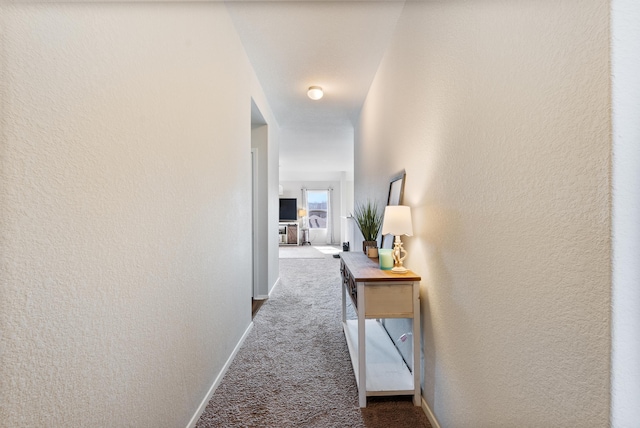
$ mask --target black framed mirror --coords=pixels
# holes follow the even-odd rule
[[[389,186],[389,190],[388,194],[387,205],[401,205],[403,200],[404,188],[406,174],[405,170],[403,170],[391,178]],[[386,248],[390,249],[394,247],[393,246],[394,236],[390,235],[382,235],[381,238],[380,248]]]

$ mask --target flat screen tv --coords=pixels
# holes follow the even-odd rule
[[[279,198],[279,222],[297,222],[297,198]]]

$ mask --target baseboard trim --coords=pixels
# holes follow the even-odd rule
[[[196,426],[197,422],[204,411],[205,410],[215,391],[221,382],[228,369],[235,358],[246,338],[253,327],[253,322],[251,322],[245,331],[220,372],[214,381],[208,392],[197,409],[195,413],[187,425],[187,428],[193,428]]]
[[[421,406],[423,411],[426,415],[430,423],[433,428],[441,428],[435,416],[424,398],[422,398],[421,402],[422,406]]]
[[[268,297],[271,297],[271,295],[278,285],[279,285],[280,281],[280,277],[279,276],[271,289],[268,294]]]

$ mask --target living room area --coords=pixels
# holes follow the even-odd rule
[[[339,246],[351,239],[352,226],[350,222],[349,216],[353,209],[353,181],[346,180],[346,173],[336,180],[301,180],[281,181],[279,187],[279,242],[280,248],[291,245],[300,246]]]

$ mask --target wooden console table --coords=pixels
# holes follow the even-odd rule
[[[342,252],[341,257],[342,297],[342,315],[343,327],[358,387],[360,407],[366,407],[367,396],[397,395],[413,395],[414,406],[421,406],[420,379],[420,321],[419,288],[420,277],[410,271],[404,274],[398,274],[378,269],[377,259],[371,259],[358,252]],[[379,320],[383,318],[411,318],[413,325],[412,334],[413,340],[412,373]],[[350,296],[357,314],[357,320],[346,320],[346,295]]]

